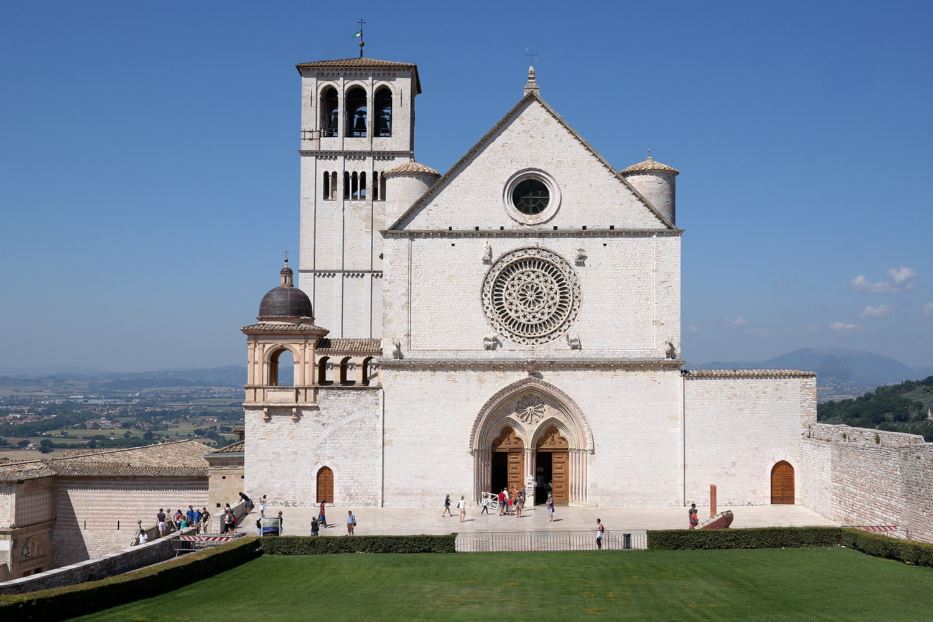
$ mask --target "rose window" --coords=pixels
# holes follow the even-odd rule
[[[489,320],[499,333],[510,340],[525,344],[537,344],[553,340],[565,332],[577,314],[580,302],[580,293],[575,274],[569,264],[556,254],[548,250],[534,248],[515,251],[504,256],[494,265],[485,278],[482,294],[483,306]]]

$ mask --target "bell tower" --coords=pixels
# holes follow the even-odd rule
[[[299,285],[310,297],[320,325],[329,329],[331,337],[382,338],[382,283],[383,255],[380,231],[385,227],[386,171],[413,160],[415,98],[421,91],[416,64],[361,57],[308,62],[296,65],[301,76],[300,199],[301,207]]]

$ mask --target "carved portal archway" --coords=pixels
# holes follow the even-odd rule
[[[490,398],[477,416],[471,433],[470,450],[474,457],[474,498],[479,502],[483,492],[494,492],[492,483],[494,454],[501,451],[503,439],[512,439],[512,452],[520,441],[522,481],[530,502],[543,502],[552,475],[560,477],[560,503],[585,503],[587,499],[588,480],[587,469],[588,455],[593,453],[593,442],[591,430],[583,414],[571,398],[557,387],[533,377],[529,377],[504,388]],[[538,468],[538,455],[548,453],[542,459],[542,469]],[[512,467],[519,462],[515,456]]]

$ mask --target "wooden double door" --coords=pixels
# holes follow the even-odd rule
[[[492,480],[490,484],[490,491],[498,493],[505,487],[509,492],[524,488],[524,445],[522,441],[511,427],[506,427],[494,441],[491,448],[492,452]]]
[[[549,427],[536,445],[536,489],[542,481],[546,489],[551,491],[555,505],[569,505],[570,489],[569,491],[570,473],[568,442],[555,427]],[[545,491],[541,500],[536,499],[536,502],[545,502],[547,496]]]

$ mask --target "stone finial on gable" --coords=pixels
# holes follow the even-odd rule
[[[536,81],[535,74],[535,69],[533,65],[529,66],[526,83],[524,87],[524,94],[526,95],[532,92],[540,92],[540,89]]]

